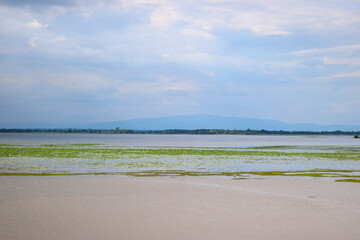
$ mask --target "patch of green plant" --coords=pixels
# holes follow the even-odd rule
[[[261,176],[298,176],[317,177],[321,177],[328,176],[331,172],[314,172],[310,173],[306,172],[306,173],[299,171],[283,171],[285,172],[277,171],[251,172],[200,172],[194,171],[172,170],[147,170],[149,171],[129,172],[124,173],[125,175],[134,176],[147,177],[170,176],[227,176],[232,177],[235,179],[247,179],[250,175]],[[360,176],[336,175],[336,177],[360,177]]]
[[[0,172],[0,176],[67,176],[74,175],[78,175],[80,174],[76,174],[65,172],[43,172],[39,173],[27,172]]]
[[[16,144],[0,144],[0,148],[3,147],[21,147],[25,146],[30,147],[31,145]]]
[[[35,147],[39,147],[56,148],[64,148],[81,147],[91,147],[102,146],[102,144],[98,144],[96,143],[92,144],[88,143],[80,143],[78,144],[48,144],[32,145]]]
[[[261,171],[257,172],[247,172],[247,174],[257,175],[264,176],[285,176],[285,172],[277,171]]]
[[[127,157],[140,158],[146,156],[187,156],[185,155],[215,157],[217,156],[230,157],[234,156],[239,157],[247,157],[251,156],[262,157],[270,157],[276,159],[301,158],[306,159],[349,160],[360,160],[360,152],[289,152],[267,151],[254,151],[214,149],[188,149],[166,148],[148,149],[126,148],[103,148],[99,147],[93,148],[79,148],[75,147],[69,148],[47,147],[21,147],[4,147],[0,148],[0,158],[11,157],[29,157],[52,158],[75,158],[98,159],[119,159],[126,155]]]
[[[267,149],[271,150],[286,149],[291,149],[295,147],[296,146],[280,145],[277,145],[273,146],[267,146],[251,147],[247,147],[247,149]]]
[[[360,183],[360,179],[338,179],[334,181],[338,182],[349,182]]]
[[[230,176],[234,175],[232,173],[220,172],[200,172],[192,171],[174,170],[146,170],[148,171],[129,172],[125,172],[124,175],[138,177],[151,177],[170,176]]]
[[[82,173],[62,171],[55,171],[33,172],[0,172],[0,176],[66,176],[89,175],[121,175],[137,177],[157,177],[170,176],[174,177],[187,176],[226,176],[231,177],[235,180],[239,180],[248,179],[252,176],[294,176],[321,177],[328,176],[331,172],[324,171],[320,172],[284,171],[275,171],[253,172],[216,172],[196,171],[174,170],[145,170],[143,171],[136,171],[114,172],[90,172]],[[352,178],[350,179],[338,179],[335,181],[344,182],[360,182],[359,175],[347,175],[339,174],[332,177],[341,178]]]
[[[265,176],[294,176],[315,177],[353,177],[357,178],[360,177],[360,176],[356,175],[348,175],[343,173],[353,173],[358,171],[352,170],[332,170],[328,169],[330,170],[319,170],[299,171],[269,171],[249,172],[244,172],[241,174],[247,174]]]
[[[248,149],[267,150],[295,150],[314,151],[329,151],[333,152],[344,151],[349,151],[358,152],[360,151],[360,147],[356,146],[307,146],[287,145],[277,145],[275,146],[268,146],[252,147],[245,148]]]
[[[116,168],[171,168],[183,165],[182,163],[178,162],[174,162],[156,161],[141,161],[139,162],[123,162],[119,163],[114,166]]]
[[[314,177],[318,177],[331,176],[330,174],[329,176],[329,173],[313,172],[311,173],[290,173],[286,175],[291,176],[299,176]],[[331,175],[333,176],[337,176],[335,175]]]

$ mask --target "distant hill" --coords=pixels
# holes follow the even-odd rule
[[[116,121],[97,123],[57,123],[16,123],[0,124],[0,128],[69,128],[86,129],[90,128],[95,129],[113,129],[117,127],[121,129],[144,130],[186,129],[235,129],[244,130],[246,129],[259,130],[263,129],[268,130],[301,131],[334,131],[338,130],[345,131],[360,131],[360,125],[322,125],[307,123],[292,124],[275,120],[268,120],[252,118],[229,117],[208,115],[193,115],[189,116],[179,116],[137,119]]]
[[[154,130],[177,129],[245,129],[262,130],[260,129],[271,130],[298,131],[334,131],[338,130],[347,131],[360,131],[360,125],[357,126],[353,125],[320,125],[308,123],[302,123],[294,124],[273,120],[267,120],[251,118],[229,117],[206,115],[194,115],[190,116],[178,116],[154,118],[140,119],[126,120],[93,124],[87,125],[86,128],[103,129],[113,129],[117,127],[122,129],[145,130]]]

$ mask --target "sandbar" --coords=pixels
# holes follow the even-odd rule
[[[308,240],[331,239],[353,240],[360,239],[360,183],[336,182],[332,179],[303,177],[269,177],[240,180],[224,177],[137,177],[115,176],[0,176],[0,239],[15,240],[61,240],[123,239],[130,240],[150,239],[165,240],[203,240],[219,239],[250,240]]]

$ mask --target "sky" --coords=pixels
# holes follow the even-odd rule
[[[360,0],[150,0],[0,0],[0,123],[23,122],[100,122],[139,118],[202,114],[279,120],[292,123],[345,124],[360,124]]]

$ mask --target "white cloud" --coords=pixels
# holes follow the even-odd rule
[[[331,78],[339,78],[354,77],[360,77],[360,72],[351,72],[347,73],[342,73],[331,75]]]
[[[201,8],[200,12],[196,12],[198,17],[193,16],[192,21],[200,26],[207,26],[211,29],[218,28],[230,28],[240,30],[249,30],[255,34],[260,35],[288,35],[296,32],[300,30],[310,32],[327,31],[336,29],[339,31],[346,30],[347,31],[351,30],[356,31],[360,22],[360,18],[358,11],[348,8],[342,8],[340,4],[337,8],[327,7],[326,2],[322,3],[318,1],[262,1],[250,1],[234,0],[232,1],[209,1]]]
[[[264,64],[277,68],[286,68],[299,67],[303,67],[302,60],[294,60],[292,61],[275,61],[267,62]]]
[[[360,100],[356,99],[358,100],[351,100],[339,102],[331,102],[328,104],[328,108],[324,109],[324,113],[338,115],[352,116],[355,113],[359,114],[360,112],[358,106],[360,106]]]
[[[211,1],[151,0],[131,0],[81,1],[73,0],[74,4],[58,6],[42,5],[42,9],[0,6],[0,52],[11,56],[0,65],[0,72],[27,72],[23,75],[5,79],[16,79],[11,83],[5,83],[14,87],[13,96],[29,99],[69,99],[69,103],[76,102],[76,96],[93,99],[105,98],[117,101],[106,102],[103,106],[121,102],[121,106],[127,109],[123,114],[139,114],[144,112],[153,112],[152,106],[165,103],[182,108],[186,111],[185,105],[195,102],[206,108],[226,114],[227,108],[234,112],[251,112],[262,115],[264,111],[268,113],[267,117],[271,118],[276,110],[283,115],[287,114],[295,119],[310,119],[315,115],[321,118],[319,109],[326,107],[328,102],[341,102],[353,109],[357,107],[346,99],[349,94],[337,92],[345,85],[353,86],[352,99],[358,99],[359,88],[353,85],[360,76],[358,69],[360,61],[360,44],[355,44],[360,35],[359,28],[360,24],[359,3],[353,2],[354,8],[346,6],[350,1],[317,0],[273,0],[215,0]],[[218,92],[217,109],[207,102]],[[241,98],[246,88],[252,89],[245,93],[252,97],[246,101]],[[168,110],[159,108],[156,113],[169,114]],[[53,69],[46,73],[38,74],[50,65]],[[224,89],[232,89],[232,95],[222,93]],[[184,95],[189,96],[176,102],[172,98],[180,99]],[[300,89],[291,89],[291,85],[298,85]],[[260,88],[264,89],[258,94],[252,94]],[[297,81],[292,79],[307,79],[307,82]],[[290,52],[289,54],[275,55],[280,52]],[[318,46],[335,46],[328,48],[318,48]],[[293,51],[296,47],[305,50]],[[282,85],[282,89],[273,88]],[[295,107],[304,103],[304,107]],[[335,37],[327,39],[330,34]],[[173,108],[174,113],[179,108]],[[237,106],[242,102],[242,107]]]
[[[150,16],[151,24],[151,26],[158,27],[166,28],[171,26],[174,23],[180,20],[180,18],[179,14],[175,9],[175,8],[167,6],[163,6],[159,8],[154,8],[154,9]]]
[[[210,39],[214,37],[214,36],[209,33],[198,29],[193,29],[189,28],[187,29],[182,29],[180,32],[185,35],[189,35],[190,37],[201,38]]]
[[[97,74],[78,71],[74,73],[70,72],[64,73],[59,73],[47,71],[38,71],[37,73],[27,74],[20,74],[17,76],[12,76],[13,81],[8,83],[3,87],[7,94],[16,95],[21,92],[22,96],[30,100],[43,100],[50,101],[54,100],[69,101],[74,101],[86,99],[108,99],[115,90],[115,84],[114,80]]]
[[[35,46],[36,48],[36,43],[35,42],[36,38],[31,38],[28,43],[29,43],[30,46],[34,48]]]
[[[115,88],[116,92],[113,97],[138,96],[144,97],[149,96],[157,96],[162,93],[165,93],[169,91],[187,93],[192,93],[205,90],[207,86],[201,83],[189,79],[185,79],[181,77],[170,76],[164,75],[158,75],[155,80],[149,81],[134,82],[130,82],[122,80],[118,80]]]
[[[68,40],[68,38],[62,35],[58,35],[60,36],[57,36],[51,39],[53,41],[63,41]]]
[[[236,29],[246,29],[251,31],[256,34],[265,35],[288,35],[292,33],[287,30],[285,25],[287,20],[280,18],[280,15],[272,13],[262,12],[235,11],[234,10],[233,16],[230,20],[228,27]]]
[[[344,45],[328,48],[316,48],[297,51],[290,52],[289,55],[295,57],[300,58],[304,61],[307,59],[314,59],[320,61],[322,61],[323,65],[340,65],[355,66],[360,66],[360,45],[356,44],[354,45]]]
[[[298,56],[310,56],[319,55],[334,54],[351,55],[355,53],[356,51],[360,50],[360,45],[356,44],[357,45],[347,45],[339,46],[328,48],[315,48],[297,51],[292,52],[288,53],[291,55]]]
[[[212,76],[210,77],[215,76],[215,73],[209,70],[203,69],[205,70],[201,70],[199,71],[208,76]]]
[[[33,19],[33,21],[27,23],[26,25],[30,28],[37,29],[45,28],[49,25],[45,24],[42,24],[35,19]]]
[[[345,65],[356,66],[360,66],[360,57],[348,58],[336,58],[327,57],[323,58],[323,63],[326,65]]]
[[[360,72],[358,71],[354,71],[356,72],[345,72],[334,74],[320,76],[314,77],[307,77],[303,78],[295,77],[293,78],[300,81],[312,82],[325,83],[331,84],[329,83],[334,82],[340,83],[339,82],[344,80],[344,78],[360,78]]]
[[[213,54],[208,53],[204,52],[189,52],[187,53],[181,54],[174,58],[174,61],[185,62],[197,64],[202,64],[218,66],[222,65],[226,65],[234,67],[245,66],[252,64],[252,62],[244,56],[229,56]]]

